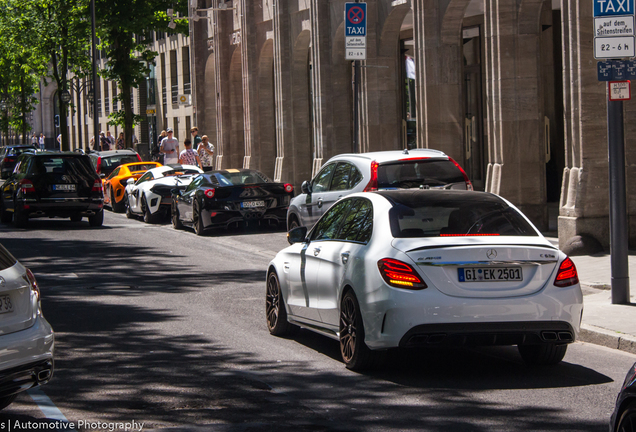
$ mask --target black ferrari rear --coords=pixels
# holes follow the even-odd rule
[[[291,184],[275,183],[258,171],[244,169],[242,170],[227,170],[213,171],[196,177],[187,189],[182,191],[173,190],[173,199],[175,203],[173,210],[181,222],[194,226],[196,231],[216,227],[226,227],[234,224],[238,225],[285,224],[287,211],[290,201],[293,196],[293,188]]]

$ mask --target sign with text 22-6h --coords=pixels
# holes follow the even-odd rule
[[[345,60],[366,60],[366,45],[367,23],[367,3],[345,3]]]
[[[632,58],[636,56],[635,43],[634,20],[634,0],[593,0],[594,16],[594,55],[596,59],[613,59]]]

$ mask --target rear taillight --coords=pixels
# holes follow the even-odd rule
[[[103,193],[103,188],[102,181],[100,180],[95,180],[92,188],[92,192],[99,192]]]
[[[575,266],[572,260],[568,256],[561,264],[560,266],[554,282],[554,285],[558,287],[567,287],[579,283],[578,274]]]
[[[379,165],[377,162],[373,161],[371,164],[371,178],[364,190],[366,192],[373,191],[377,191],[378,189],[378,169]]]
[[[473,191],[474,189],[472,184],[466,173],[463,169],[456,161],[449,157],[449,160],[459,169],[463,176],[466,183],[466,187],[468,191],[469,190]]]
[[[27,280],[31,289],[37,297],[38,301],[40,298],[40,292],[38,284],[35,277],[31,271],[30,269],[26,269],[26,272]]]
[[[141,162],[142,162],[141,156],[138,154],[137,155],[138,161]]]
[[[33,183],[29,180],[24,179],[20,181],[20,190],[24,193],[35,193],[35,189]]]
[[[98,157],[96,165],[96,170],[97,174],[101,174],[101,157]]]
[[[285,184],[284,186],[285,192],[289,193],[293,192],[293,185],[289,184]]]
[[[17,160],[14,158],[6,157],[5,160],[5,162],[14,162]]]
[[[215,189],[207,189],[204,191],[204,195],[208,198],[213,198],[215,194]]]
[[[385,258],[378,261],[378,267],[381,275],[387,284],[394,287],[414,290],[418,290],[427,288],[426,284],[409,264],[393,259]]]

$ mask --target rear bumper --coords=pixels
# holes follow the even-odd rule
[[[0,336],[0,395],[2,397],[24,391],[36,386],[45,384],[51,379],[54,369],[54,334],[52,328],[43,316],[38,315],[35,324],[28,329]]]
[[[18,203],[18,207],[27,214],[29,218],[44,217],[68,217],[79,214],[83,216],[91,216],[103,209],[103,199],[74,199],[66,201],[53,201],[49,202],[43,201],[25,201]]]
[[[269,223],[270,222],[286,224],[287,207],[277,207],[279,208],[261,209],[252,209],[239,211],[231,210],[205,209],[202,213],[203,221],[205,228],[217,227],[230,225],[234,223],[252,222],[256,223],[263,222]]]

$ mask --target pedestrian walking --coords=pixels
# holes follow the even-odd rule
[[[199,152],[198,151],[199,144],[202,140],[198,133],[198,128],[196,127],[192,127],[190,131],[192,136],[192,141],[193,143],[192,147],[195,152]]]
[[[160,152],[164,155],[164,165],[174,164],[178,164],[179,152],[179,143],[177,139],[173,137],[173,131],[171,127],[166,130],[167,135],[161,142]]]
[[[110,142],[105,135],[103,131],[101,131],[100,134],[100,150],[102,151],[106,151],[110,150]]]
[[[125,148],[125,142],[124,133],[122,132],[120,132],[119,136],[116,143],[116,149],[120,150]]]
[[[214,144],[209,143],[209,139],[207,135],[203,135],[197,149],[197,152],[202,163],[202,169],[207,172],[213,170],[214,160]]]
[[[31,144],[35,147],[39,146],[38,145],[38,139],[35,133],[34,132],[31,138]]]
[[[62,136],[61,132],[57,137],[57,143],[58,143],[56,148],[61,150]]]
[[[111,135],[110,131],[106,131],[106,139],[108,140],[109,144],[109,149],[113,149],[117,148],[115,146],[116,142],[114,136]]]
[[[179,164],[186,165],[195,165],[202,168],[201,160],[196,152],[192,148],[192,141],[189,139],[185,139],[184,142],[185,149],[179,155]]]
[[[38,141],[40,149],[41,150],[45,150],[45,137],[43,133],[41,133]]]

